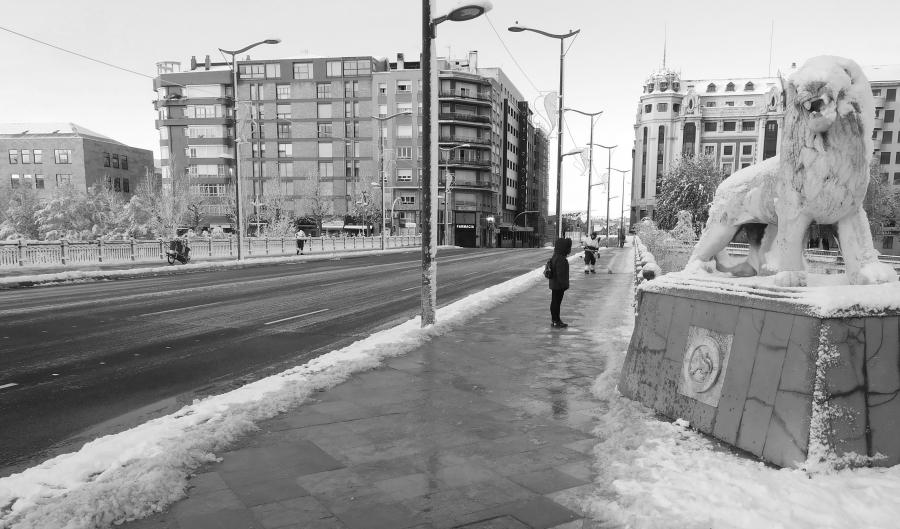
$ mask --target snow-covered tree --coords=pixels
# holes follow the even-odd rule
[[[324,220],[334,214],[333,201],[333,197],[324,193],[322,186],[320,175],[317,173],[310,175],[303,185],[302,200],[302,208],[301,215],[314,219],[317,230],[321,234]]]
[[[13,190],[3,197],[0,206],[1,210],[0,215],[0,239],[17,238],[38,239],[40,234],[40,228],[34,214],[39,209],[40,205],[38,198],[34,190],[29,188],[19,188]]]
[[[868,189],[864,202],[864,208],[866,212],[873,237],[880,237],[884,227],[896,222],[896,218],[900,215],[900,194],[893,192],[891,184],[885,172],[882,176],[880,163],[874,158],[870,166],[870,177]]]
[[[287,182],[278,177],[266,181],[263,193],[259,198],[258,218],[266,224],[266,235],[270,237],[283,237],[290,236],[294,230],[292,217],[287,210],[288,201]]]
[[[71,185],[64,185],[53,189],[49,198],[42,203],[35,213],[35,218],[40,232],[54,239],[65,237],[76,240],[90,240],[95,238],[93,227],[93,214],[94,206],[90,204],[87,193]]]
[[[656,220],[659,227],[666,230],[674,228],[678,219],[678,213],[683,210],[688,212],[693,216],[695,230],[705,225],[708,215],[708,211],[717,187],[723,178],[723,174],[717,166],[714,158],[702,155],[694,157],[681,157],[662,175],[659,192],[656,198]]]

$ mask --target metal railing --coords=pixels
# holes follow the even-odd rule
[[[119,241],[89,241],[83,242],[55,241],[0,241],[0,269],[27,266],[138,262],[166,262],[165,251],[169,240],[132,240]],[[368,237],[307,237],[303,254],[360,250],[379,250],[381,246],[381,236]],[[245,256],[273,256],[294,255],[296,251],[296,238],[244,238],[242,242]],[[237,244],[234,238],[227,239],[198,237],[189,239],[188,243],[193,258],[237,257]],[[387,236],[385,240],[385,249],[416,247],[421,245],[421,236]]]
[[[448,112],[450,113],[441,112],[439,115],[439,120],[446,120],[465,121],[472,122],[489,124],[491,120],[490,116],[474,114]]]

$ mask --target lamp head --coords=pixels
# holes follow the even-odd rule
[[[269,44],[277,44],[281,42],[281,39],[277,38],[273,38],[275,39],[267,39],[263,41],[264,43]]]
[[[458,22],[470,20],[478,17],[491,10],[492,8],[492,2],[485,0],[477,0],[473,1],[467,1],[462,3],[445,16],[449,20]]]
[[[510,26],[512,27],[508,27],[508,31],[513,32],[522,32],[526,30],[522,27],[518,26]]]

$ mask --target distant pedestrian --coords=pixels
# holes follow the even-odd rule
[[[298,229],[296,233],[296,243],[297,247],[296,254],[298,255],[302,255],[304,250],[305,241],[306,235],[302,229]]]
[[[624,226],[623,226],[619,228],[618,233],[618,238],[619,246],[620,248],[624,248],[626,237]]]
[[[551,326],[557,328],[564,328],[569,326],[561,320],[560,315],[561,304],[563,299],[564,293],[569,287],[569,265],[567,257],[571,250],[572,242],[571,238],[561,238],[556,240],[554,248],[554,252],[550,262],[552,270],[552,274],[549,280],[549,287],[551,291],[551,303],[550,307],[551,317]]]
[[[591,238],[590,242],[582,244],[584,251],[584,274],[595,273],[596,256],[599,249],[599,241],[597,232],[591,233]]]

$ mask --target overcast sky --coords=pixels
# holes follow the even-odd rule
[[[644,79],[662,65],[664,30],[667,34],[667,64],[688,79],[719,77],[760,77],[769,74],[770,30],[774,21],[773,74],[819,54],[845,55],[864,65],[900,63],[900,4],[894,0],[810,0],[700,1],[496,0],[489,16],[465,23],[446,22],[438,27],[437,55],[462,57],[470,50],[478,50],[480,67],[500,66],[530,101],[559,87],[559,42],[533,33],[510,33],[505,29],[516,22],[555,33],[581,29],[566,57],[565,105],[587,111],[604,110],[595,127],[594,143],[617,144],[611,166],[629,170],[635,114]],[[77,123],[130,145],[160,151],[154,121],[152,82],[157,60],[178,60],[186,66],[191,55],[219,58],[217,48],[238,48],[263,38],[280,37],[282,44],[253,49],[254,59],[341,55],[416,56],[420,52],[421,0],[302,0],[280,1],[186,0],[179,2],[141,2],[133,0],[30,0],[26,2],[4,1],[0,26],[146,75],[125,72],[64,53],[0,29],[0,48],[6,56],[0,91],[0,122],[48,121]],[[564,168],[563,211],[584,209],[586,181],[569,157]],[[564,151],[583,146],[589,140],[589,118],[570,113]],[[595,167],[606,168],[606,150],[595,151]],[[613,196],[622,194],[618,173],[614,174]],[[551,174],[555,177],[555,142],[551,141]],[[454,0],[438,0],[438,10],[456,5]],[[603,204],[604,194],[595,188],[595,204]],[[618,198],[611,207],[613,217],[619,212]]]

